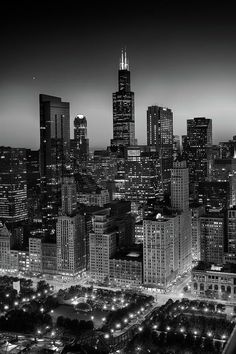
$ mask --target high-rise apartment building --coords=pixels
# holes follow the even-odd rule
[[[135,137],[135,126],[134,103],[134,94],[131,90],[131,85],[130,76],[129,65],[126,52],[122,50],[118,75],[118,91],[113,94],[113,138],[111,141],[111,145],[118,146],[132,146],[136,144]]]
[[[69,166],[70,134],[70,124],[69,103],[60,101],[62,98],[40,94],[40,170],[42,191],[43,201],[42,199],[43,220],[47,229],[55,229],[55,224],[61,202],[61,183]]]

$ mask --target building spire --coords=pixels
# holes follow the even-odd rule
[[[124,51],[122,47],[120,62],[120,65],[119,66],[120,70],[129,70],[129,65],[127,57],[126,49],[125,47]]]

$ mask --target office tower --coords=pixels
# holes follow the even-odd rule
[[[42,273],[42,242],[41,238],[33,237],[31,238],[29,238],[29,269],[32,274],[37,274]]]
[[[11,238],[11,234],[8,230],[7,227],[0,222],[0,269],[1,271],[5,271],[9,269],[10,263],[10,256]]]
[[[77,195],[76,184],[74,176],[66,176],[68,177],[64,177],[62,184],[62,214],[65,215],[72,215],[77,209]]]
[[[212,213],[208,213],[200,218],[200,236],[201,234],[200,243],[201,261],[207,262],[211,262],[217,264],[223,264],[224,248],[225,232],[224,217],[222,214]]]
[[[183,142],[183,157],[187,162],[189,169],[190,180],[191,186],[191,193],[194,193],[195,187],[197,187],[199,182],[205,181],[205,179],[210,177],[211,171],[211,163],[212,135],[212,120],[202,117],[187,120],[187,137],[185,142]]]
[[[42,193],[42,204],[43,220],[44,224],[48,230],[55,230],[55,223],[61,203],[61,182],[69,167],[70,130],[70,126],[69,103],[61,101],[61,98],[41,94],[40,97],[40,169]]]
[[[200,217],[204,215],[205,213],[205,207],[202,205],[197,205],[191,205],[190,208],[192,215],[191,227],[192,247],[192,258],[193,262],[196,262],[200,260]]]
[[[147,112],[147,146],[155,146],[159,155],[161,166],[161,176],[165,189],[167,189],[170,181],[170,169],[172,168],[173,158],[173,114],[171,109],[163,107],[155,106],[149,106]]]
[[[180,211],[184,211],[189,210],[189,171],[187,167],[186,166],[186,161],[177,161],[173,163],[173,168],[171,171],[171,207]]]
[[[87,120],[85,116],[83,115],[77,115],[74,120],[74,128],[73,153],[74,157],[76,160],[77,164],[81,163],[88,160],[89,154],[89,140],[87,137]]]
[[[57,249],[57,269],[59,274],[67,276],[72,276],[81,275],[85,270],[85,221],[84,216],[77,214],[73,216],[59,216],[56,225]]]
[[[0,147],[0,216],[0,220],[8,223],[13,227],[15,223],[26,220],[28,218],[27,207],[27,196],[26,173],[26,153],[25,149],[12,148],[8,147]]]
[[[135,137],[135,127],[134,104],[134,94],[131,90],[131,85],[130,76],[129,65],[126,52],[122,50],[119,69],[118,74],[118,91],[113,94],[113,138],[111,141],[111,146],[132,146],[136,144]]]
[[[158,213],[156,216],[144,219],[143,224],[143,268],[144,284],[148,286],[155,287],[165,290],[178,273],[179,262],[178,251],[178,242],[177,238],[178,234],[176,231],[178,228],[178,216],[174,217],[165,217]]]
[[[98,281],[108,281],[110,272],[109,267],[109,261],[110,257],[114,255],[116,250],[117,244],[116,237],[117,239],[117,231],[114,227],[113,221],[110,215],[110,209],[104,209],[95,213],[93,219],[93,231],[89,235],[89,243],[90,265],[90,275],[93,280]]]

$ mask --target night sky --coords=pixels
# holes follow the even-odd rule
[[[154,104],[166,106],[174,111],[174,133],[181,135],[186,133],[186,119],[198,116],[204,116],[213,119],[213,134],[214,142],[227,140],[236,134],[236,30],[235,11],[226,1],[217,6],[213,1],[156,1],[154,5],[147,1],[137,5],[135,1],[98,1],[95,6],[89,1],[82,5],[78,5],[79,1],[66,0],[63,5],[58,5],[59,1],[33,1],[9,2],[1,9],[0,40],[1,53],[0,62],[0,145],[19,147],[39,148],[39,117],[38,94],[42,93],[58,96],[71,103],[71,132],[73,128],[73,119],[76,114],[85,114],[88,121],[88,133],[91,147],[106,147],[112,137],[112,92],[117,90],[117,72],[121,48],[126,46],[130,64],[132,89],[135,93],[136,136],[140,144],[146,143],[146,108]]]

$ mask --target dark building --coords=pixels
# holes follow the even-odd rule
[[[230,186],[229,182],[212,182],[207,181],[203,182],[199,182],[198,196],[198,201],[200,204],[204,204],[206,208],[206,210],[218,210],[225,209],[229,206],[230,200]]]
[[[131,91],[129,66],[126,53],[122,51],[119,70],[118,75],[118,91],[113,94],[113,138],[111,141],[111,145],[118,146],[130,146],[135,145],[135,127],[134,104],[134,93]]]
[[[159,155],[161,168],[161,176],[165,189],[166,189],[170,182],[170,171],[172,167],[173,161],[173,114],[171,109],[163,107],[155,106],[149,106],[147,112],[147,146],[155,146]]]
[[[40,218],[42,217],[41,213],[40,202],[40,173],[39,154],[39,150],[35,150],[27,149],[26,152],[26,169],[27,191],[27,200],[28,212],[29,220],[32,221],[36,218]]]
[[[229,181],[231,175],[233,175],[234,171],[234,167],[236,171],[236,163],[233,161],[236,159],[221,159],[217,158],[219,159],[214,159],[212,167],[212,179],[213,181],[224,182]]]
[[[71,140],[71,145],[72,155],[74,159],[75,164],[74,165],[75,167],[80,164],[87,161],[87,160],[89,156],[89,140],[87,137],[87,120],[85,116],[83,115],[77,115],[74,120],[74,139]]]
[[[40,169],[42,193],[42,202],[43,222],[47,229],[55,229],[55,224],[61,202],[61,182],[69,166],[70,130],[70,126],[69,103],[61,101],[61,98],[41,94],[40,97]]]
[[[114,220],[114,227],[116,228],[117,232],[117,245],[120,246],[129,246],[134,243],[135,239],[135,219],[134,217],[131,213],[131,204],[129,201],[121,200],[115,200],[105,205],[105,207],[110,209],[110,215]]]
[[[183,148],[183,157],[187,162],[189,168],[190,186],[190,191],[192,195],[196,187],[197,187],[199,182],[205,181],[205,179],[210,177],[211,166],[212,134],[212,120],[201,117],[196,118],[187,120],[187,136],[182,140]]]
[[[229,142],[221,142],[219,143],[220,153],[220,157],[224,159],[231,159],[235,157],[236,157],[236,136],[233,136],[233,139],[228,141]]]
[[[223,264],[223,260],[225,247],[226,236],[225,223],[225,215],[218,213],[209,213],[200,217],[200,257],[201,261],[207,262],[211,262],[217,264]]]
[[[27,207],[27,193],[26,170],[26,150],[22,149],[7,147],[0,147],[0,221],[6,222],[10,224],[23,221],[28,218]]]
[[[137,287],[141,285],[143,281],[143,252],[142,245],[135,245],[128,248],[120,249],[110,258],[109,263],[110,268],[109,271],[109,280],[113,286],[129,287]]]
[[[113,182],[115,178],[117,171],[117,167],[118,159],[110,152],[106,150],[95,150],[92,158],[90,158],[86,165],[87,169],[86,170],[86,174],[91,176],[96,182],[97,185],[102,188],[108,188],[109,184]]]
[[[131,202],[131,208],[132,212],[137,214],[140,206],[146,203],[147,199],[156,197],[163,193],[163,187],[160,175],[160,162],[157,153],[146,149],[142,149],[142,147],[138,146],[127,148],[127,156],[123,163],[119,165],[119,170],[115,182],[116,186],[116,190],[113,195],[114,199],[124,199]]]

